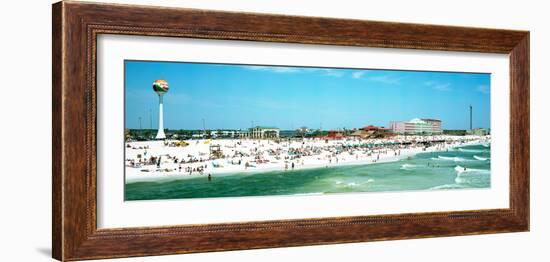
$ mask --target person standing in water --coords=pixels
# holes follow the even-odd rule
[[[212,179],[211,174],[208,174],[208,181],[211,181]]]

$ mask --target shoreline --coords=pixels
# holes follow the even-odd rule
[[[273,172],[276,171],[290,171],[323,168],[327,168],[376,164],[394,162],[422,153],[445,152],[454,148],[474,145],[487,144],[480,139],[476,139],[472,141],[431,146],[425,148],[417,146],[406,148],[393,149],[383,148],[373,151],[376,154],[367,154],[363,151],[358,150],[349,152],[344,152],[329,156],[321,154],[310,156],[305,156],[299,159],[283,159],[273,160],[266,163],[257,164],[246,167],[242,161],[238,164],[231,164],[236,158],[231,158],[211,160],[207,160],[197,163],[188,163],[182,166],[207,166],[202,173],[197,172],[180,172],[179,168],[182,164],[166,162],[163,162],[160,169],[153,165],[147,165],[139,167],[125,167],[125,183],[146,182],[153,182],[197,178],[202,177],[206,179],[210,173],[213,178],[223,176],[242,175]],[[261,140],[255,149],[264,147],[271,143]],[[162,141],[149,141],[144,143],[162,145]],[[235,141],[216,141],[219,142],[226,142],[225,144],[236,142]],[[202,140],[195,144],[201,146]],[[172,150],[163,150],[161,146],[161,151],[174,151]],[[197,155],[203,154],[199,150]],[[294,163],[294,168],[291,167],[291,163]],[[142,170],[148,170],[148,172],[142,172]],[[149,148],[147,150],[153,151],[153,149]],[[290,141],[288,147],[291,148]],[[145,142],[136,142],[136,144],[141,143]],[[242,148],[246,148],[245,144]],[[216,165],[220,167],[213,167]]]

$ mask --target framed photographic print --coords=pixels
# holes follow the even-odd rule
[[[53,257],[61,261],[338,243],[524,231],[529,231],[529,32],[521,31],[242,13],[63,1],[53,5]]]

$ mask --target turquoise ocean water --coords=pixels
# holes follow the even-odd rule
[[[126,183],[125,188],[125,200],[144,200],[224,197],[312,194],[346,193],[355,192],[378,192],[401,191],[461,189],[470,188],[490,188],[490,148],[482,145],[476,145],[457,148],[444,152],[422,153],[412,157],[395,162],[374,164],[311,169],[291,171],[278,171],[258,173],[242,173],[219,176],[214,175],[212,181],[208,181],[206,176],[202,177],[144,182]]]

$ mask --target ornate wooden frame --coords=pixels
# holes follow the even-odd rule
[[[58,2],[53,5],[53,41],[52,54],[53,70],[52,91],[53,203],[53,257],[60,260],[76,260],[244,249],[354,242],[508,232],[529,231],[529,31],[519,31],[367,21],[212,11],[187,9],[72,2]],[[117,34],[259,41],[432,50],[502,53],[510,55],[510,208],[472,211],[425,213],[288,220],[260,222],[188,225],[142,228],[97,229],[96,222],[96,42],[98,34]]]

